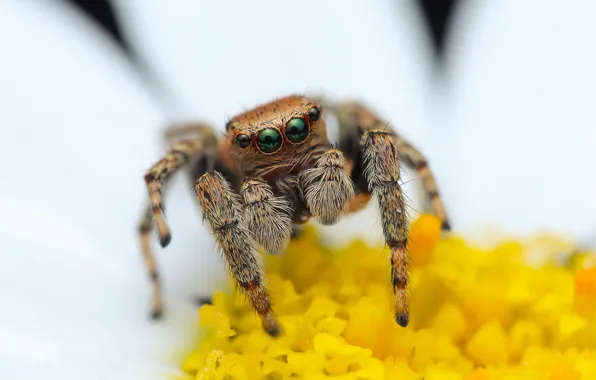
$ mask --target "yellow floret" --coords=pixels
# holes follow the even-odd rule
[[[247,303],[243,295],[222,291],[214,293],[212,305],[203,305],[199,311],[201,339],[181,366],[187,378],[223,380],[323,379],[478,380],[516,379],[523,380],[567,380],[596,379],[596,273],[594,253],[577,250],[565,240],[544,235],[529,241],[507,241],[492,249],[479,249],[456,237],[440,237],[440,220],[424,214],[412,223],[408,248],[412,264],[409,281],[411,312],[409,328],[399,328],[393,317],[394,296],[390,284],[388,250],[382,247],[370,247],[361,241],[354,241],[345,248],[324,247],[319,242],[316,229],[310,227],[279,256],[264,255],[264,263],[275,312],[283,332],[280,337],[272,338],[263,331],[259,318]]]
[[[483,326],[472,336],[467,345],[466,350],[469,357],[475,360],[478,364],[483,365],[497,366],[505,364],[507,357],[507,342],[503,329],[498,321],[491,321]]]
[[[411,227],[409,249],[409,254],[412,264],[421,266],[428,265],[432,260],[432,255],[437,242],[439,240],[441,232],[441,222],[438,218],[428,215],[422,215],[412,223]]]

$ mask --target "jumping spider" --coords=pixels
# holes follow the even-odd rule
[[[151,249],[150,236],[155,222],[162,247],[166,247],[172,238],[164,218],[162,190],[175,172],[185,170],[195,185],[195,194],[238,287],[244,290],[261,319],[264,328],[272,337],[280,331],[272,310],[256,255],[254,243],[270,253],[281,253],[290,238],[294,227],[304,223],[311,217],[325,225],[335,224],[342,215],[361,209],[373,195],[377,197],[385,240],[391,251],[391,280],[395,295],[395,320],[401,326],[408,326],[409,310],[406,291],[408,222],[406,218],[404,198],[399,182],[401,161],[417,171],[435,214],[442,220],[444,231],[449,229],[449,223],[432,174],[424,157],[369,110],[358,103],[324,104],[338,119],[340,130],[339,146],[335,147],[328,141],[322,103],[300,96],[288,96],[257,107],[232,118],[227,124],[224,136],[220,138],[206,125],[199,124],[170,128],[165,135],[170,151],[150,169],[144,177],[150,201],[140,225],[140,239],[153,286],[153,318],[159,318],[163,308],[158,274]]]

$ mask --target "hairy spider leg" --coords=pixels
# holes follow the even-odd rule
[[[156,320],[163,315],[163,297],[161,291],[161,282],[152,248],[151,236],[156,224],[161,246],[165,247],[171,240],[171,235],[164,218],[164,207],[162,198],[174,173],[184,170],[194,174],[198,169],[204,172],[208,169],[200,162],[205,154],[213,154],[206,148],[217,143],[213,141],[215,137],[208,127],[200,124],[190,124],[177,127],[171,127],[166,130],[165,135],[166,140],[170,144],[170,148],[166,155],[147,171],[144,178],[149,196],[149,201],[143,212],[139,225],[139,236],[141,249],[152,286],[152,302],[151,317]],[[182,138],[192,133],[202,132],[205,137]]]
[[[401,327],[409,324],[408,286],[408,263],[407,246],[409,225],[405,205],[404,195],[400,185],[400,158],[408,165],[414,167],[422,177],[425,191],[433,203],[435,212],[443,221],[444,228],[449,228],[448,220],[441,202],[434,179],[423,156],[403,139],[399,138],[391,128],[365,107],[358,103],[342,103],[328,106],[337,116],[340,127],[340,148],[348,156],[351,178],[355,185],[357,204],[351,205],[353,210],[360,209],[371,194],[377,198],[385,241],[391,252],[391,281],[395,295],[395,320]]]
[[[400,174],[398,154],[390,132],[375,130],[366,131],[362,138],[364,165],[364,173],[369,185],[369,189],[377,199],[380,211],[383,230],[385,240],[391,251],[391,280],[396,297],[395,304],[395,319],[400,326],[407,327],[409,320],[409,309],[407,291],[408,269],[407,245],[408,233],[408,224],[403,193],[399,182]]]
[[[257,254],[252,246],[249,231],[245,226],[242,215],[242,207],[237,196],[223,176],[217,170],[205,174],[197,180],[195,188],[196,195],[202,207],[204,217],[209,223],[218,245],[222,252],[227,262],[229,270],[233,276],[238,287],[243,290],[260,317],[265,331],[272,336],[278,335],[280,330],[273,313],[268,293],[265,288],[265,277],[261,270],[258,260]]]

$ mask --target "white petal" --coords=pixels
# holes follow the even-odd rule
[[[596,178],[593,174],[596,163],[596,128],[596,108],[593,103],[596,86],[596,53],[592,44],[596,29],[591,17],[596,10],[596,5],[590,1],[552,2],[536,0],[512,1],[494,2],[465,2],[455,25],[450,60],[450,103],[446,105],[450,115],[445,134],[450,134],[451,154],[441,163],[440,178],[445,186],[448,206],[456,213],[455,227],[469,229],[479,222],[491,221],[514,231],[526,233],[545,228],[569,233],[574,238],[596,239]]]
[[[172,4],[133,0],[119,3],[135,42],[168,82],[187,99],[188,112],[200,118],[207,118],[222,127],[226,118],[245,108],[289,93],[309,91],[321,91],[330,96],[363,98],[403,129],[417,133],[426,128],[427,85],[430,78],[428,57],[431,51],[425,48],[425,36],[418,22],[416,9],[405,3],[386,0],[374,3],[357,1],[321,1],[280,2],[272,0],[243,1],[227,0],[214,2],[187,0]]]
[[[145,370],[160,378],[154,364],[177,366],[182,358],[172,356],[177,348],[188,347],[197,313],[189,301],[199,282],[201,290],[207,292],[223,269],[212,264],[218,259],[195,211],[190,189],[178,186],[179,202],[173,202],[170,211],[175,238],[169,251],[157,253],[167,259],[163,266],[169,312],[165,322],[157,326],[148,324],[149,289],[136,238],[136,226],[145,194],[142,177],[145,169],[159,157],[159,132],[165,121],[116,48],[98,31],[89,27],[79,16],[58,3],[14,1],[3,2],[0,14],[0,43],[3,47],[3,64],[0,72],[3,136],[0,140],[0,160],[3,164],[3,185],[0,189],[1,220],[0,291],[0,373],[2,378],[111,378],[131,378],[132,373]]]

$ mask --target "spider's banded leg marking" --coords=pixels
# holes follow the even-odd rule
[[[241,205],[236,195],[231,189],[229,184],[219,172],[213,171],[205,174],[198,179],[195,186],[196,195],[202,207],[204,217],[209,223],[217,242],[225,257],[229,268],[239,288],[245,291],[254,308],[261,318],[264,329],[272,336],[278,335],[280,330],[273,313],[268,295],[265,289],[265,278],[260,269],[256,253],[251,245],[249,232],[244,225],[242,214]]]
[[[168,245],[171,239],[171,235],[164,216],[164,207],[162,197],[162,186],[171,176],[174,173],[190,162],[192,158],[200,155],[204,149],[204,145],[203,140],[184,140],[173,144],[169,152],[151,168],[148,171],[144,177],[153,213],[154,219],[158,232],[161,246],[164,247]]]
[[[312,215],[321,223],[325,225],[331,225],[336,223],[339,219],[342,213],[347,211],[349,203],[354,196],[354,186],[347,171],[345,170],[346,162],[342,152],[336,149],[330,149],[322,155],[316,162],[314,168],[308,169],[301,173],[300,178],[305,200],[308,207]]]
[[[169,153],[148,171],[145,176],[145,180],[149,195],[150,202],[146,207],[139,225],[139,236],[141,248],[152,286],[153,290],[153,296],[151,316],[154,320],[160,318],[163,312],[163,300],[161,289],[160,278],[151,245],[151,237],[155,223],[158,228],[161,245],[164,246],[170,241],[170,234],[164,220],[163,215],[162,192],[172,174],[188,162],[190,157],[195,157],[203,154],[203,143],[199,140],[186,140],[173,145]]]
[[[428,199],[432,206],[434,214],[442,221],[442,228],[445,232],[451,229],[448,216],[447,216],[444,205],[438,191],[438,188],[433,174],[424,156],[416,149],[401,137],[395,137],[394,140],[398,149],[400,156],[407,166],[415,170],[421,178],[424,191]]]
[[[244,201],[244,212],[243,212],[245,224],[255,241],[271,254],[279,253],[284,249],[290,237],[292,230],[292,210],[288,200],[282,197],[275,197],[272,188],[264,181],[256,179],[247,179],[242,184],[241,191]]]
[[[407,264],[407,252],[408,224],[403,194],[399,183],[400,173],[398,153],[393,138],[393,134],[388,132],[375,130],[367,130],[362,137],[362,144],[364,164],[364,173],[372,193],[377,197],[385,240],[391,251],[391,279],[396,298],[395,303],[395,319],[400,326],[407,327],[409,320],[409,310],[407,292],[408,271]]]
[[[141,249],[152,287],[153,292],[152,293],[153,297],[152,302],[151,318],[156,319],[160,318],[163,312],[163,303],[160,279],[156,263],[151,246],[151,236],[153,229],[153,214],[151,205],[147,205],[143,213],[139,226]]]

